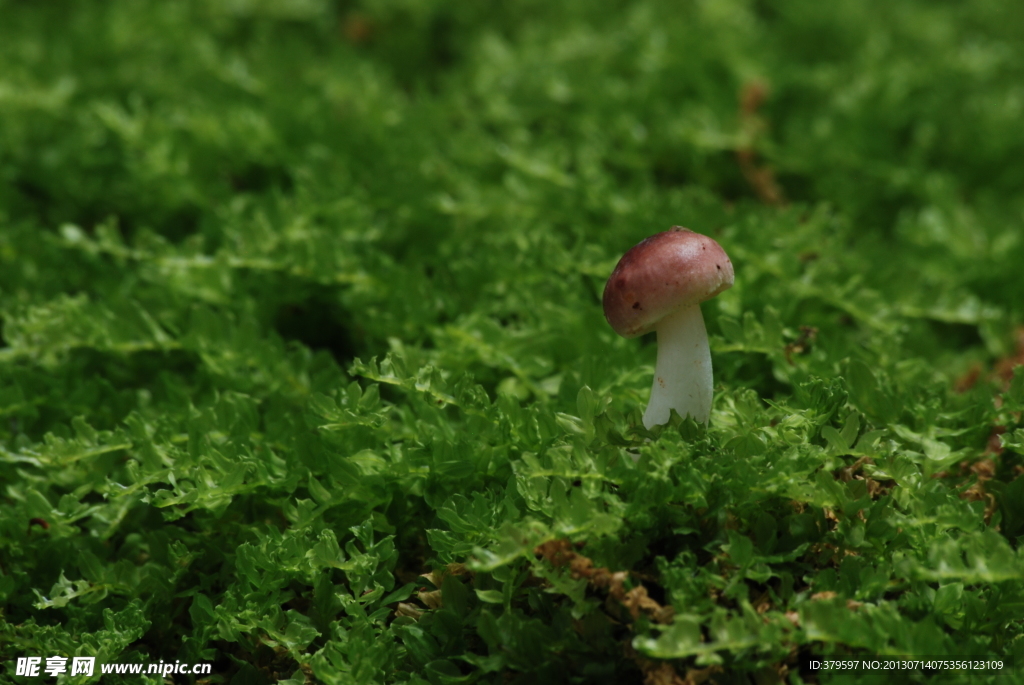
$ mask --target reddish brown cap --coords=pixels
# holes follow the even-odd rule
[[[607,282],[603,297],[604,312],[608,322],[618,334],[630,338],[653,331],[663,317],[681,308],[696,305],[731,287],[735,280],[731,261],[718,243],[711,238],[680,227],[674,227],[669,231],[659,233],[644,240],[632,248],[622,257]]]

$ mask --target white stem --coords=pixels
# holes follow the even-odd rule
[[[699,304],[675,312],[663,318],[656,329],[658,350],[654,379],[649,403],[643,418],[644,426],[649,429],[653,426],[669,423],[671,409],[675,409],[681,417],[692,416],[696,421],[705,423],[709,421],[712,401],[713,379],[709,344],[706,330]]]

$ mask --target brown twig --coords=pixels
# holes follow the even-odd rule
[[[584,579],[594,588],[605,592],[609,600],[627,611],[634,621],[642,615],[657,623],[667,624],[672,621],[674,610],[671,606],[663,606],[649,596],[646,588],[642,584],[627,591],[625,583],[631,572],[624,571],[614,572],[604,567],[596,567],[591,559],[573,550],[572,543],[565,539],[548,540],[535,548],[534,552],[556,568],[568,567],[571,576],[575,579]],[[716,671],[705,669],[698,671],[689,669],[685,678],[681,677],[671,663],[647,658],[636,652],[628,642],[625,647],[626,656],[635,662],[644,674],[644,685],[697,685],[707,680],[707,676]]]
[[[768,87],[763,83],[756,80],[743,85],[740,95],[739,117],[742,141],[735,151],[740,169],[748,183],[761,201],[768,205],[780,206],[785,203],[781,188],[775,178],[773,168],[766,166],[758,166],[754,146],[755,140],[763,131],[765,127],[764,121],[756,115],[758,110],[768,96]]]

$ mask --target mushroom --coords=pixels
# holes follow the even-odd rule
[[[670,229],[641,241],[623,256],[608,279],[603,296],[604,314],[611,327],[620,335],[630,339],[657,330],[658,353],[650,400],[643,417],[645,428],[668,423],[673,408],[683,417],[690,414],[696,421],[707,423],[710,417],[713,381],[709,342],[699,304],[732,286],[734,282],[733,265],[721,246],[711,238],[680,227]]]

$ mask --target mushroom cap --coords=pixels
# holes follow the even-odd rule
[[[734,282],[733,265],[725,252],[714,239],[681,227],[674,228],[647,238],[625,253],[610,276],[603,294],[604,313],[609,324],[620,335],[631,338],[653,331],[662,318],[682,308],[697,305],[731,287]]]

